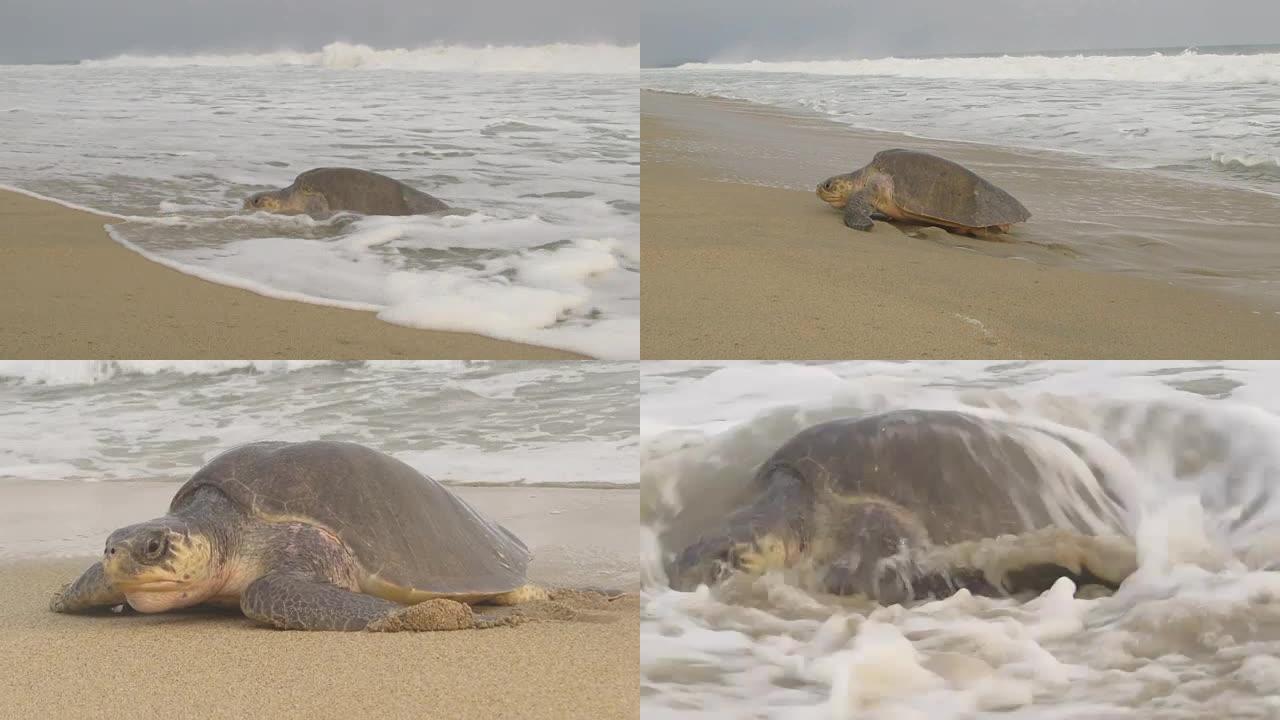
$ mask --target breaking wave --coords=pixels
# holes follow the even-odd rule
[[[128,67],[231,67],[302,66],[338,69],[387,69],[438,72],[636,73],[639,68],[639,45],[621,46],[606,44],[573,44],[559,43],[535,46],[483,46],[441,45],[410,49],[377,49],[366,45],[335,42],[327,45],[317,52],[280,51],[264,53],[169,55],[120,55],[112,58],[81,60],[80,66],[113,68]]]
[[[1280,174],[1280,156],[1275,156],[1218,152],[1212,152],[1211,159],[1215,165],[1229,169],[1237,169]]]

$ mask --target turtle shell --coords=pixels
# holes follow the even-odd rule
[[[1121,527],[1120,503],[1101,482],[1081,484],[1059,474],[1059,462],[1049,462],[1036,448],[1042,440],[1062,443],[1057,447],[1073,453],[1078,451],[1066,439],[1035,428],[986,420],[956,411],[901,410],[861,417],[832,420],[805,429],[783,445],[761,467],[754,481],[762,493],[780,471],[798,478],[812,488],[817,501],[837,503],[861,496],[881,497],[917,514],[933,542],[945,544],[1059,526],[1094,532]],[[1095,479],[1106,481],[1098,469],[1090,467]]]
[[[321,441],[296,443],[262,442],[236,447],[217,456],[188,480],[174,497],[169,512],[179,515],[196,490],[213,486],[251,516],[270,521],[306,522],[326,528],[344,543],[370,577],[368,591],[383,595],[480,595],[510,591],[526,584],[526,569],[531,555],[525,544],[503,526],[484,517],[441,484],[388,455],[354,443]]]
[[[958,226],[979,228],[1023,222],[1030,217],[1030,212],[1013,196],[959,164],[927,153],[900,149],[892,149],[877,153],[868,166],[891,177],[893,184],[893,200],[902,209],[925,220],[937,221]]]
[[[289,189],[315,192],[324,195],[330,209],[335,212],[345,210],[356,211],[366,215],[384,215],[397,216],[428,213],[450,209],[445,203],[392,178],[377,173],[351,168],[315,168],[299,174]]]

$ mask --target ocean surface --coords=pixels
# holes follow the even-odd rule
[[[416,362],[194,361],[0,361],[0,489],[7,480],[100,483],[123,481],[183,481],[222,450],[260,440],[300,441],[322,439],[362,443],[396,457],[441,482],[458,485],[508,485],[615,488],[636,486],[638,375],[635,363],[578,362],[548,363],[465,361]]]
[[[1062,151],[1089,157],[1109,166],[1151,170],[1196,180],[1280,196],[1280,46],[1225,47],[987,56],[692,63],[673,68],[644,70],[643,87],[667,91],[724,97],[816,112],[854,126],[933,138]]]
[[[117,216],[108,231],[120,243],[183,272],[275,297],[374,311],[385,321],[408,326],[470,332],[619,360],[639,356],[639,202],[638,47],[563,45],[532,47],[441,47],[391,51],[335,42],[317,52],[185,56],[124,56],[69,65],[0,66],[0,184]],[[364,217],[341,215],[323,221],[242,211],[242,199],[256,191],[287,186],[304,169],[338,165],[382,172],[476,214],[444,217]]]
[[[641,636],[641,699],[644,718],[980,718],[1109,720],[1123,718],[1275,718],[1280,714],[1280,496],[1280,363],[1214,362],[984,362],[712,363],[654,362],[642,367],[641,484],[645,582]],[[819,421],[899,408],[949,409],[1071,436],[1079,452],[1059,442],[1031,446],[1044,471],[1066,479],[1092,472],[1076,453],[1083,452],[1126,490],[1125,532],[1137,543],[1139,569],[1113,594],[1092,586],[1077,598],[1068,579],[1037,597],[990,599],[960,593],[946,600],[882,608],[855,599],[805,592],[776,574],[732,580],[716,588],[679,593],[666,587],[664,563],[677,548],[661,547],[662,532],[681,523],[686,510],[738,488],[764,459],[797,431]]]

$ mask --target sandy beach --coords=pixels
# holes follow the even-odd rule
[[[1113,242],[1085,251],[1066,241],[1070,229],[1056,225],[1015,232],[1011,242],[992,242],[878,222],[873,232],[859,235],[845,228],[836,212],[799,186],[839,158],[869,157],[873,148],[904,145],[937,152],[939,141],[911,141],[900,135],[855,131],[815,116],[804,119],[746,103],[642,92],[642,180],[646,276],[643,293],[642,355],[647,358],[1164,358],[1280,357],[1280,310],[1267,298],[1231,292],[1221,278],[1205,278],[1203,286],[1095,267],[1122,266]],[[1015,164],[988,147],[947,145],[956,160],[984,169]],[[1099,193],[1126,180],[1121,176],[1063,166],[1060,181],[1099,183]],[[1053,195],[1055,185],[1045,182],[1030,191],[1034,207]],[[1264,224],[1238,230],[1263,243]]]
[[[198,279],[152,262],[113,241],[102,227],[112,219],[13,192],[0,191],[0,262],[7,270],[0,292],[1,355],[8,358],[176,359],[181,358],[292,358],[359,359],[392,358],[507,359],[575,358],[572,353],[462,333],[412,329],[381,322],[371,313],[279,300]]]
[[[47,612],[48,595],[89,563],[103,527],[161,511],[177,486],[171,483],[100,483],[91,491],[82,483],[6,481],[0,488],[4,500],[0,532],[0,664],[8,669],[0,678],[6,717],[350,717],[638,718],[638,568],[635,550],[637,491],[540,488],[458,488],[470,503],[522,536],[536,554],[530,577],[546,584],[605,586],[628,591],[592,622],[530,622],[514,628],[446,633],[392,634],[282,632],[258,627],[236,614],[199,611],[160,615],[66,616]],[[60,553],[76,548],[83,558],[29,557],[40,548]]]

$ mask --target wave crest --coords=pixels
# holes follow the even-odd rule
[[[1243,153],[1213,152],[1210,158],[1212,162],[1219,166],[1230,169],[1239,169],[1270,173],[1280,173],[1280,156],[1274,156]]]
[[[1001,80],[1032,80],[1049,79],[1145,82],[1203,82],[1280,84],[1280,53],[1241,55],[1200,54],[1188,51],[1177,55],[1160,54],[1121,56],[1079,55],[1058,57],[1038,55],[1027,56],[925,58],[897,58],[768,62],[756,60],[744,63],[689,63],[679,66],[678,70],[742,71],[847,76],[879,76],[933,78],[959,78]]]
[[[105,59],[81,60],[80,66],[113,68],[132,67],[248,67],[305,66],[338,69],[389,69],[440,72],[628,73],[639,71],[639,45],[621,46],[605,44],[570,44],[562,43],[534,46],[485,46],[441,45],[410,49],[377,49],[366,45],[335,42],[326,45],[318,52],[281,51],[265,53],[170,55],[122,55]]]

